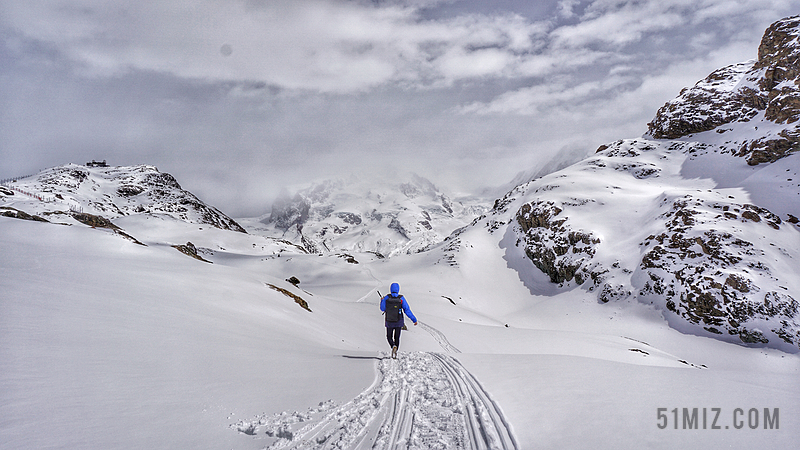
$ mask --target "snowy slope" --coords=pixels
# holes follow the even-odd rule
[[[269,215],[261,219],[262,224],[250,225],[251,232],[272,236],[279,236],[304,247],[310,253],[347,252],[374,252],[384,256],[422,251],[440,242],[455,229],[465,225],[487,209],[485,203],[473,198],[453,200],[427,179],[412,174],[380,179],[351,178],[325,181],[300,190],[292,196],[286,195],[275,202]]]
[[[473,225],[495,235],[499,244],[507,247],[506,259],[513,260],[522,278],[531,277],[530,272],[540,272],[562,292],[579,286],[601,303],[632,299],[659,307],[672,325],[683,331],[748,343],[761,343],[796,352],[800,330],[797,314],[798,271],[796,262],[800,257],[800,227],[781,219],[789,214],[776,208],[777,214],[751,203],[764,192],[751,194],[744,186],[745,180],[768,176],[759,172],[768,168],[773,175],[770,187],[796,175],[800,169],[800,160],[796,155],[762,167],[750,167],[742,160],[719,155],[718,148],[694,143],[631,140],[616,142],[595,157],[520,187],[498,202],[494,210]],[[723,189],[712,179],[687,177],[684,172],[707,173],[716,165],[731,161],[742,172],[738,183],[729,178]],[[792,205],[799,190],[797,183],[770,195],[774,205]],[[458,262],[461,235],[454,235],[442,251],[446,258]],[[532,292],[542,289],[537,279],[528,282]]]

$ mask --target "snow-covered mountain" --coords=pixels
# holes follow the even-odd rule
[[[595,294],[599,302],[635,301],[656,306],[674,328],[728,341],[797,350],[800,343],[800,271],[800,153],[799,90],[800,17],[778,22],[767,30],[759,50],[759,59],[720,69],[659,110],[645,138],[622,140],[603,146],[594,156],[565,169],[521,185],[496,202],[492,211],[471,225],[495,234],[508,259],[522,262],[517,265],[521,278],[530,280],[532,271],[541,271],[564,292],[577,287]],[[446,262],[457,263],[467,229],[450,236],[442,249]],[[541,288],[529,282],[532,292]]]
[[[4,202],[16,198],[26,200],[34,198],[42,201],[29,204],[29,214],[43,213],[51,218],[55,215],[86,221],[95,216],[111,219],[138,214],[162,215],[192,223],[209,225],[221,229],[246,232],[239,224],[213,206],[208,205],[193,194],[183,189],[172,175],[160,172],[157,168],[149,165],[109,167],[105,162],[99,163],[93,161],[85,165],[69,164],[45,170],[34,176],[9,181],[4,189],[0,191],[0,201]],[[7,214],[17,214],[6,209]]]
[[[488,209],[488,205],[476,199],[452,199],[428,180],[414,174],[387,179],[373,180],[356,177],[326,181],[314,184],[297,192],[293,196],[286,193],[273,204],[271,213],[261,219],[263,226],[253,227],[253,231],[273,236],[279,236],[304,247],[310,253],[349,252],[373,252],[382,256],[423,251],[440,242],[456,229],[463,226]]]
[[[797,124],[800,114],[800,17],[796,16],[775,23],[765,32],[758,50],[758,59],[728,66],[714,72],[691,88],[684,89],[677,98],[663,106],[649,125],[649,135],[656,139],[677,139],[712,131],[720,136],[698,136],[698,140],[714,143],[720,147],[720,151],[746,158],[750,165],[775,161],[800,150],[800,129]]]

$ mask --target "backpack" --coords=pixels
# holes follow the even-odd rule
[[[388,322],[397,322],[401,320],[402,316],[402,306],[403,298],[402,296],[394,297],[390,295],[386,297],[385,307],[385,320]]]

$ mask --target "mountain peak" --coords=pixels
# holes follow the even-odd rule
[[[800,16],[794,16],[774,23],[766,30],[758,50],[758,59],[731,65],[717,70],[690,88],[683,89],[677,98],[668,102],[659,109],[655,117],[648,125],[648,135],[656,139],[678,139],[714,130],[718,134],[729,133],[736,146],[735,155],[746,158],[749,165],[776,161],[800,149],[800,61]]]
[[[800,15],[780,20],[774,23],[766,30],[759,47],[757,68],[782,67],[781,73],[785,75],[783,79],[790,80],[795,80],[798,75],[800,55]]]
[[[183,189],[172,174],[161,172],[153,165],[115,166],[93,162],[86,165],[68,164],[43,170],[35,176],[12,181],[13,186],[37,196],[41,200],[31,205],[37,210],[56,212],[67,210],[99,215],[112,219],[135,214],[164,214],[187,222],[207,224],[217,228],[246,233],[240,225],[214,207],[207,204],[190,192]]]
[[[388,176],[375,179],[354,178],[330,180],[315,183],[291,195],[287,190],[274,202],[270,214],[262,220],[271,235],[278,234],[302,246],[311,253],[343,251],[369,251],[385,255],[419,252],[441,241],[454,230],[467,224],[487,209],[476,201],[461,201],[452,199],[424,177],[412,173]]]

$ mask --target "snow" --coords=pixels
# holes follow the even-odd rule
[[[323,402],[303,413],[264,415],[235,424],[235,428],[242,433],[255,436],[264,435],[273,442],[270,448],[300,448],[307,449],[338,448],[414,448],[437,449],[460,448],[492,448],[505,449],[518,448],[502,412],[476,379],[453,357],[438,353],[414,352],[391,359],[384,353],[376,357],[378,372],[375,382],[368,389],[346,404],[336,407],[330,402]]]
[[[4,449],[43,448],[307,448],[299,440],[330,433],[353,445],[375,441],[378,448],[594,448],[752,447],[790,448],[800,435],[800,357],[772,349],[754,349],[681,333],[669,327],[658,310],[631,300],[602,305],[581,289],[556,290],[544,279],[520,280],[518,247],[500,247],[507,234],[474,227],[461,234],[456,266],[443,263],[440,250],[381,259],[370,253],[354,253],[357,265],[335,255],[310,255],[277,240],[186,222],[167,215],[128,215],[114,222],[147,246],[138,245],[108,230],[0,217],[0,312],[0,446]],[[381,359],[387,350],[377,292],[397,281],[422,325],[403,333],[400,360]],[[721,430],[658,429],[657,408],[722,408]],[[734,409],[779,408],[779,429],[733,429]],[[211,264],[189,258],[170,246],[191,241]],[[289,428],[297,440],[281,440],[266,434],[270,422]],[[266,285],[273,284],[305,299],[313,313]],[[305,422],[290,423],[310,410],[319,409]],[[243,424],[255,424],[255,436],[239,431]],[[292,275],[301,280],[297,288],[284,280]],[[475,430],[495,430],[485,437]]]

